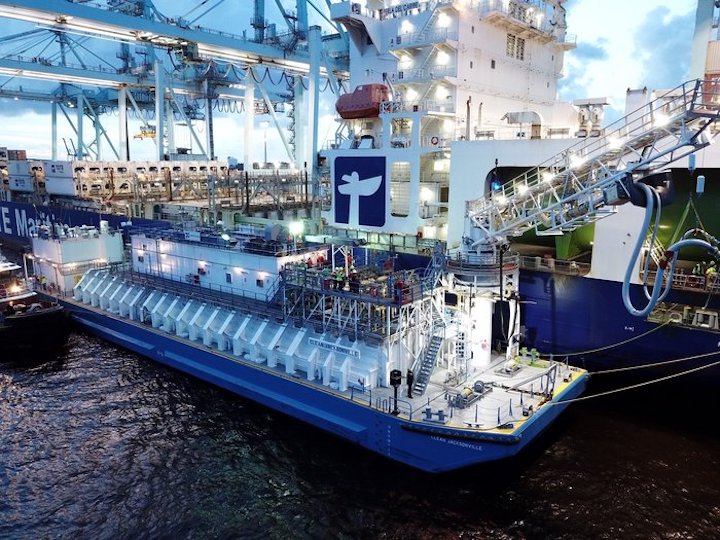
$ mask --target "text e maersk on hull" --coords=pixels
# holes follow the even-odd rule
[[[28,237],[32,234],[36,233],[38,229],[41,225],[51,225],[51,220],[48,216],[44,219],[39,217],[38,219],[28,218],[25,209],[14,209],[14,216],[11,212],[11,209],[6,206],[0,206],[0,228],[2,233],[19,237]]]

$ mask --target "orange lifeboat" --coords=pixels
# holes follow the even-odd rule
[[[336,109],[341,118],[346,119],[373,118],[379,115],[381,102],[389,100],[389,91],[388,87],[382,84],[366,84],[358,86],[352,93],[345,94],[339,97],[336,103]]]

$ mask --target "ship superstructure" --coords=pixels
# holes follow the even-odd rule
[[[341,123],[334,141],[323,152],[329,172],[331,195],[325,203],[323,217],[332,228],[374,231],[447,240],[448,206],[456,186],[450,183],[451,142],[481,140],[565,139],[548,151],[569,145],[568,136],[598,136],[603,113],[604,100],[586,100],[575,107],[555,99],[565,51],[574,46],[574,37],[567,34],[563,2],[481,1],[459,1],[338,3],[332,6],[331,17],[347,26],[350,38],[351,86],[359,94],[371,83],[387,87],[387,98],[377,102],[374,114],[348,114],[342,101],[337,103]],[[371,194],[350,187],[370,178],[382,179]],[[466,183],[482,185],[490,169],[480,169]]]

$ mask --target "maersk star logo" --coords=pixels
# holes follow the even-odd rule
[[[338,186],[338,190],[341,194],[350,196],[350,211],[348,225],[359,225],[359,202],[360,197],[367,197],[375,194],[380,187],[382,180],[382,176],[378,176],[361,180],[357,172],[353,171],[350,175],[342,175],[342,181],[347,183]]]
[[[357,157],[351,158],[343,157],[335,159],[335,221],[340,224],[346,224],[351,227],[366,226],[375,226],[380,227],[385,224],[386,200],[385,185],[385,158],[369,157]]]

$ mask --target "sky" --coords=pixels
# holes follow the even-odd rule
[[[568,32],[577,36],[577,48],[566,54],[563,80],[559,83],[559,98],[565,100],[593,97],[606,97],[610,105],[605,119],[609,122],[622,116],[627,88],[672,88],[687,79],[696,0],[569,0],[566,4]],[[0,146],[26,149],[31,157],[50,158],[50,121],[48,104],[0,99],[0,114],[4,135],[0,137]],[[212,2],[198,4],[197,0],[156,0],[155,5],[164,15],[184,18],[196,24],[238,34],[245,29],[251,34],[249,23],[252,2],[227,0],[195,21]],[[234,133],[242,133],[242,115],[216,115],[216,154],[223,159],[228,156],[243,157],[242,139]],[[331,118],[334,100],[329,94],[320,106],[325,118],[320,135],[321,142],[332,134],[333,124]],[[132,139],[131,156],[135,159],[151,159],[155,152],[152,141]],[[286,156],[270,131],[267,157],[271,161],[288,161]],[[278,32],[283,31],[283,24],[273,1],[267,0],[266,18],[277,23]],[[1,35],[7,35],[27,29],[21,22],[0,21]],[[262,137],[254,139],[254,151],[257,162],[263,159]],[[26,89],[39,86],[36,82],[15,80],[6,84],[8,88],[21,84]],[[71,128],[61,120],[59,129],[60,137],[73,138]],[[322,24],[322,19],[310,8],[311,24]],[[109,129],[113,129],[116,120],[111,118],[105,121]],[[65,152],[61,142],[59,157],[64,158]],[[315,5],[324,5],[323,0],[315,0]],[[185,144],[180,133],[179,145]],[[257,121],[269,120],[261,116]]]
[[[696,0],[569,0],[567,4],[568,33],[577,35],[577,48],[566,55],[564,74],[559,86],[560,99],[570,100],[585,97],[607,97],[613,110],[608,111],[608,118],[622,116],[626,90],[646,87],[655,89],[672,88],[686,80],[690,58],[692,34],[694,26]]]

